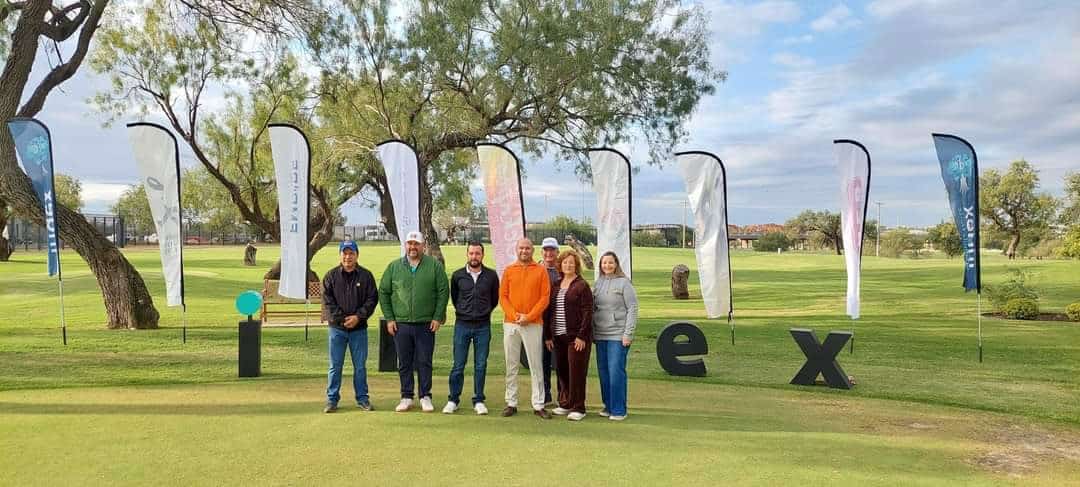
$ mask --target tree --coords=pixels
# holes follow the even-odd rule
[[[54,191],[56,195],[56,199],[59,203],[76,212],[80,212],[83,206],[83,202],[81,194],[82,189],[82,185],[80,180],[72,176],[61,173],[56,173],[54,181]]]
[[[1080,225],[1080,172],[1071,172],[1065,176],[1065,193],[1063,209],[1060,218],[1062,224],[1067,226],[1076,225]]]
[[[632,134],[642,134],[655,163],[684,136],[684,125],[702,96],[713,92],[713,83],[725,76],[713,70],[708,59],[706,21],[700,9],[682,10],[674,0],[610,0],[586,3],[521,1],[420,0],[401,24],[391,24],[390,2],[347,1],[344,15],[322,25],[312,41],[314,58],[324,71],[321,104],[351,118],[356,128],[347,138],[358,150],[372,151],[377,143],[388,138],[402,139],[417,149],[419,160],[421,231],[432,235],[435,191],[444,153],[471,148],[480,141],[517,142],[524,152],[538,154],[553,148],[565,159],[577,160],[576,173],[586,177],[589,171],[581,149],[628,140]],[[428,246],[429,254],[442,256],[438,244]]]
[[[167,7],[162,0],[133,7],[129,15],[108,24],[91,64],[96,71],[110,75],[112,87],[94,97],[98,109],[115,117],[129,113],[132,103],[144,112],[157,111],[186,144],[211,180],[220,185],[239,214],[215,212],[216,222],[249,223],[275,240],[280,240],[280,222],[269,142],[266,133],[271,122],[287,121],[299,126],[307,135],[312,148],[308,261],[333,237],[334,218],[340,205],[358,192],[365,182],[362,173],[345,167],[347,160],[336,142],[320,135],[313,108],[306,103],[313,97],[310,80],[300,69],[299,61],[288,48],[273,46],[274,38],[266,40],[266,51],[257,56],[248,55],[242,44],[250,37],[260,35],[266,19],[230,17],[237,12],[225,11],[225,21],[204,12],[195,16]],[[225,109],[208,115],[202,111],[208,87],[245,85],[243,92],[230,91]],[[280,274],[280,261],[271,268],[266,277],[275,278]],[[196,205],[194,211],[204,210]]]
[[[893,230],[883,233],[881,240],[881,248],[882,254],[888,257],[898,258],[907,252],[911,252],[913,257],[918,257],[919,251],[922,247],[923,242],[907,228],[898,228]]]
[[[1045,233],[1055,212],[1056,203],[1053,197],[1045,193],[1036,194],[1039,184],[1038,174],[1028,161],[1021,159],[1012,163],[1008,171],[1004,175],[993,169],[985,171],[980,178],[980,211],[985,222],[989,224],[992,233],[996,233],[1008,239],[1008,243],[1005,252],[1009,259],[1014,259],[1023,237],[1031,238]]]
[[[0,120],[6,120],[15,116],[32,117],[38,114],[51,93],[74,75],[84,62],[109,0],[77,0],[58,5],[51,1],[38,0],[21,2],[5,1],[0,10],[0,51],[6,58],[0,78]],[[153,328],[157,326],[159,315],[140,275],[119,250],[79,214],[63,204],[56,204],[55,213],[60,229],[60,237],[84,259],[97,279],[103,297],[109,328]],[[0,199],[6,200],[10,206],[39,225],[44,224],[44,211],[39,203],[28,178],[19,167],[8,130],[0,130]],[[30,75],[35,63],[39,51],[49,56],[56,52],[58,58],[51,60],[49,69],[31,84]]]
[[[928,240],[934,245],[935,249],[943,251],[949,258],[962,254],[963,250],[960,236],[954,223],[943,221],[928,230],[929,237]]]
[[[583,244],[588,245],[594,245],[597,241],[596,229],[591,220],[586,217],[583,221],[579,221],[569,216],[560,214],[552,218],[542,226],[532,226],[526,229],[526,235],[536,243],[547,237],[553,237],[561,242],[567,235],[572,235]]]
[[[788,220],[784,225],[785,231],[793,233],[792,238],[797,238],[801,236],[805,236],[821,247],[829,247],[835,249],[837,256],[842,254],[843,245],[841,223],[839,214],[826,211],[805,210],[794,218]]]
[[[776,231],[774,232],[765,233],[754,245],[754,250],[766,252],[774,252],[778,250],[788,250],[791,246],[791,242],[788,236],[783,232]]]
[[[1080,224],[1073,225],[1065,235],[1061,251],[1062,256],[1070,258],[1080,258]]]
[[[111,209],[112,212],[122,217],[127,225],[134,226],[135,232],[140,235],[148,235],[155,232],[154,221],[144,187],[141,183],[137,185],[132,185],[125,189]]]

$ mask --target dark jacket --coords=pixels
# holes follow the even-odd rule
[[[499,279],[497,273],[491,269],[483,266],[475,284],[471,275],[466,267],[459,269],[452,274],[450,282],[450,295],[456,311],[456,319],[459,323],[477,326],[490,325],[491,313],[499,303]]]
[[[326,273],[322,284],[323,288],[322,299],[329,315],[329,326],[345,330],[343,323],[347,316],[354,315],[360,320],[356,329],[366,328],[368,319],[372,314],[378,302],[378,294],[375,280],[371,272],[358,264],[353,272],[347,272],[339,265]]]
[[[567,335],[571,338],[579,338],[588,343],[593,340],[592,324],[593,296],[588,283],[578,275],[572,282],[566,292],[565,301],[565,311],[567,326]],[[555,329],[555,318],[557,298],[562,282],[562,278],[552,286],[549,305],[544,314],[544,339],[549,340],[553,338]]]

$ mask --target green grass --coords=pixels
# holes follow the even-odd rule
[[[263,483],[344,483],[358,476],[382,483],[423,479],[441,484],[524,480],[647,483],[706,480],[746,483],[789,483],[804,479],[847,483],[936,484],[1020,482],[1053,485],[1080,478],[1080,324],[1060,322],[1025,322],[983,319],[985,363],[976,362],[975,295],[962,292],[960,260],[866,258],[863,267],[863,317],[854,323],[843,315],[845,280],[842,258],[835,255],[734,253],[736,339],[732,347],[726,322],[705,319],[694,272],[689,302],[670,300],[669,269],[680,262],[694,268],[691,250],[635,249],[635,283],[643,300],[642,324],[630,357],[631,419],[614,425],[592,415],[581,424],[541,423],[530,416],[512,419],[389,414],[396,393],[396,374],[374,373],[377,334],[372,330],[372,359],[368,362],[377,413],[317,414],[325,385],[325,328],[313,327],[306,343],[302,328],[264,328],[263,379],[236,380],[236,314],[231,301],[243,289],[259,289],[264,268],[242,268],[240,248],[186,248],[188,344],[180,344],[180,310],[164,308],[164,290],[156,248],[125,252],[142,273],[162,313],[161,330],[113,331],[104,329],[104,312],[95,280],[75,254],[64,254],[68,347],[60,345],[55,281],[44,276],[44,254],[18,252],[0,271],[0,472],[14,472],[14,483],[40,482],[42,472],[56,472],[59,480],[144,483],[151,480],[182,484],[254,480]],[[856,331],[855,354],[841,354],[842,367],[859,382],[851,392],[787,385],[803,359],[786,331],[792,326]],[[1003,279],[1010,264],[1034,272],[1043,311],[1059,311],[1080,298],[1080,261],[1009,261],[988,254],[984,259],[984,284]],[[671,378],[655,359],[655,336],[673,319],[697,322],[709,339],[708,378]],[[435,357],[435,397],[442,405],[451,358],[449,329],[439,332]],[[496,338],[489,361],[489,407],[501,409],[503,358]],[[361,250],[360,263],[379,275],[397,247],[374,247]],[[329,248],[316,257],[314,268],[321,271],[334,265],[335,253]],[[574,452],[568,467],[555,467],[554,452]],[[58,452],[57,447],[77,454],[19,457],[22,451]],[[260,250],[260,262],[272,262],[278,251],[269,245]],[[453,247],[445,249],[454,268],[465,251]],[[589,404],[596,407],[599,395],[593,370]],[[350,458],[357,476],[347,475],[341,455]]]

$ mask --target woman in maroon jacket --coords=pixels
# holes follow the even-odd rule
[[[572,251],[564,251],[556,258],[556,265],[561,273],[558,283],[552,287],[549,305],[544,315],[544,337],[546,347],[554,352],[558,382],[558,406],[553,412],[558,415],[567,415],[569,420],[578,421],[585,417],[586,380],[592,339],[592,322],[593,296],[588,284],[580,275],[581,265],[578,255]]]

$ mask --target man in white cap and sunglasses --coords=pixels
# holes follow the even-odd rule
[[[435,344],[435,333],[446,319],[446,309],[449,299],[449,285],[444,266],[439,260],[425,254],[424,236],[420,232],[412,231],[406,235],[406,255],[390,262],[382,276],[379,291],[381,310],[387,322],[387,332],[393,336],[398,359],[401,399],[394,411],[405,412],[412,408],[414,392],[418,392],[421,408],[425,413],[434,411],[431,394],[433,353]],[[414,367],[416,372],[419,391],[414,390]]]
[[[550,284],[553,288],[561,276],[561,272],[557,268],[556,261],[559,251],[559,243],[554,237],[547,237],[542,240],[542,259],[540,263],[547,271]],[[545,347],[542,352],[543,374],[543,379],[545,395],[545,404],[552,402],[551,387],[551,375],[553,368],[552,352]]]

